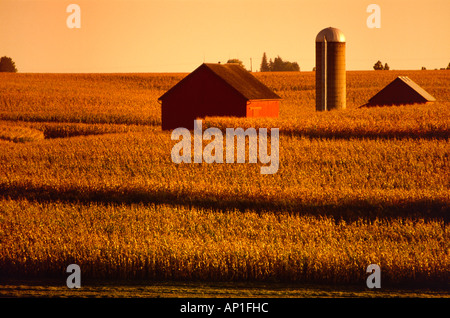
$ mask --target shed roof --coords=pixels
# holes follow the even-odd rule
[[[406,76],[399,76],[381,90],[369,100],[369,104],[376,104],[381,101],[387,103],[396,104],[406,102],[431,102],[436,101],[436,99],[416,83]],[[399,96],[398,90],[401,86],[409,88],[408,93],[409,97],[405,99],[405,96]]]
[[[230,86],[247,100],[266,99],[272,100],[281,98],[269,88],[250,73],[238,64],[230,63],[224,64],[204,63],[160,97],[159,101],[168,95],[180,85],[182,85],[184,80],[188,77],[195,76],[195,73],[202,71],[206,71],[211,72],[219,78],[224,81],[225,84]]]

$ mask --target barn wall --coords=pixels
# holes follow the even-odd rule
[[[229,116],[246,117],[246,100],[240,95],[230,86],[222,80],[206,70],[199,70],[198,72],[186,80],[162,101],[162,130],[168,130],[181,127],[193,129],[193,123],[196,118],[203,118],[207,116]]]
[[[279,101],[277,100],[252,100],[247,103],[246,116],[249,117],[278,117],[279,111]]]
[[[199,108],[199,117],[212,116],[228,116],[245,117],[246,113],[246,99],[227,83],[221,79],[210,73],[205,72],[204,95],[204,99]]]
[[[162,130],[168,130],[183,127],[188,128],[190,122],[189,120],[192,116],[192,111],[190,105],[195,105],[200,101],[199,96],[199,88],[192,77],[188,77],[183,80],[182,85],[178,85],[172,93],[165,96],[162,102],[161,108]]]

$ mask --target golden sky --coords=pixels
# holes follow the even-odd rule
[[[232,57],[242,60],[248,69],[259,70],[263,52],[267,53],[268,58],[279,56],[286,60],[299,63],[302,71],[311,71],[315,63],[315,37],[321,29],[331,26],[341,29],[347,38],[347,70],[369,70],[378,59],[390,65],[391,69],[420,69],[423,65],[429,69],[446,67],[450,61],[450,0],[206,0],[0,0],[0,56],[9,56],[14,60],[20,72],[190,72],[203,62],[225,62]],[[68,28],[66,22],[69,15],[66,11],[67,6],[72,3],[81,6],[81,28]],[[370,14],[366,10],[370,3],[378,4],[381,9],[381,28],[368,28],[366,21]]]

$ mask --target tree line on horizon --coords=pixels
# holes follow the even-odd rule
[[[273,60],[271,59],[267,60],[267,56],[265,52],[264,52],[261,63],[260,70],[262,72],[273,72],[294,71],[300,71],[300,68],[297,62],[293,62],[285,61],[279,56],[278,56]]]
[[[260,72],[272,72],[295,71],[300,71],[300,68],[297,62],[293,62],[285,61],[278,55],[274,60],[271,59],[267,60],[267,56],[264,51],[260,68]],[[4,56],[0,58],[0,72],[18,72],[17,68],[14,61],[10,57]],[[373,70],[389,70],[390,68],[387,63],[383,64],[379,59],[373,66]],[[238,59],[229,59],[226,63],[236,63],[240,65],[244,68],[245,67],[242,61]],[[442,70],[450,70],[450,61],[446,68],[439,68]],[[426,70],[426,67],[422,66],[421,70]],[[315,66],[312,70],[315,71]]]

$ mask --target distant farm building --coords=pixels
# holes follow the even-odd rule
[[[204,63],[170,89],[158,99],[161,103],[162,130],[169,130],[181,127],[194,129],[194,119],[199,118],[218,116],[249,117],[278,117],[279,105],[281,98],[249,72],[237,64],[214,64]]]
[[[406,76],[399,76],[384,88],[371,98],[365,106],[384,106],[395,105],[410,104],[423,103],[434,102],[436,99],[432,96],[416,83]]]

